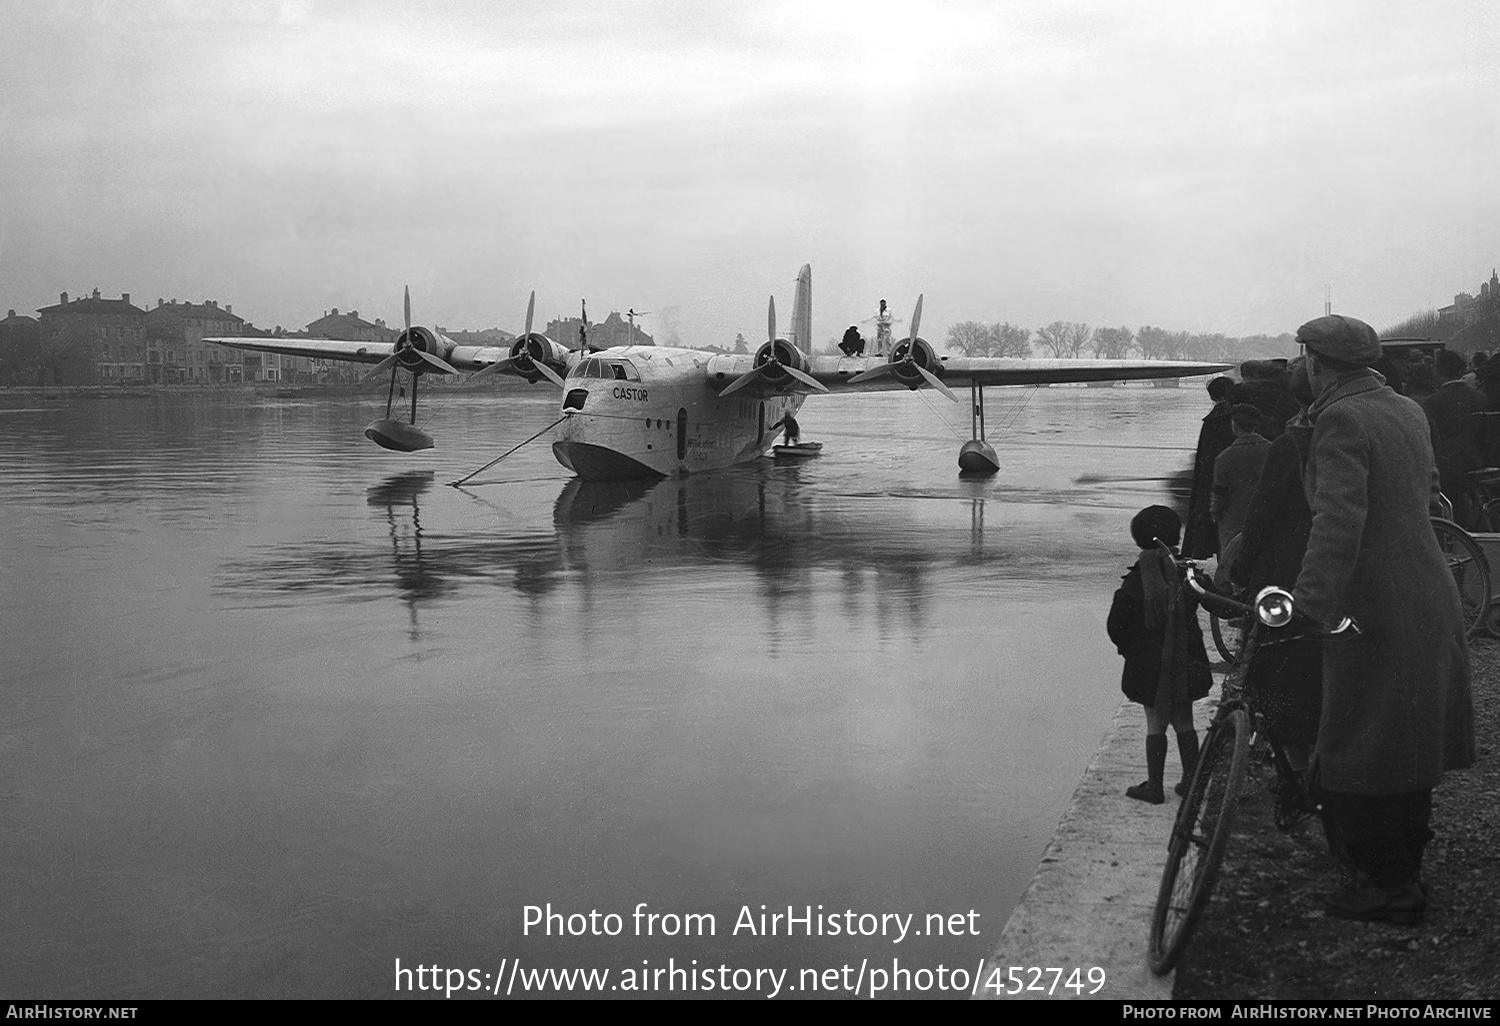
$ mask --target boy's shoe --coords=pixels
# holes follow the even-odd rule
[[[1160,783],[1154,783],[1148,780],[1128,788],[1125,793],[1129,797],[1133,799],[1156,805],[1163,804],[1165,800],[1163,788]]]
[[[1186,795],[1190,782],[1191,781],[1186,777],[1173,787],[1175,794],[1181,797]]]
[[[1420,882],[1415,880],[1396,890],[1386,890],[1365,879],[1355,878],[1324,897],[1324,903],[1331,914],[1344,918],[1376,922],[1387,922],[1400,925],[1413,925],[1423,922],[1427,898],[1426,890]]]

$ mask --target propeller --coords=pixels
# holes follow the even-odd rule
[[[779,360],[777,352],[776,316],[773,295],[768,305],[768,335],[769,343],[766,352],[766,360],[738,377],[719,393],[720,397],[729,395],[752,383],[759,378],[776,378],[778,370],[817,391],[828,392],[828,388],[816,379],[795,367],[784,364]]]
[[[959,401],[957,396],[933,373],[916,360],[918,333],[924,295],[919,295],[911,320],[910,336],[905,340],[906,350],[904,358],[899,362],[891,361],[862,372],[848,379],[851,384],[894,373],[898,365],[904,369],[917,371],[925,381],[955,402]]]
[[[560,388],[564,387],[564,380],[542,360],[533,355],[529,350],[531,340],[534,317],[535,291],[530,294],[526,313],[524,334],[520,345],[508,356],[480,370],[471,377],[471,381],[478,380],[490,374],[515,367],[528,374],[534,371],[545,377]]]
[[[392,369],[392,382],[395,378],[394,365],[401,361],[404,354],[413,353],[423,361],[444,373],[457,374],[458,370],[439,357],[416,346],[412,334],[411,303],[409,285],[404,289],[404,331],[391,355],[376,365],[361,378],[361,383],[379,375],[388,369]]]

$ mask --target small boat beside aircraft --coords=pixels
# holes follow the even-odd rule
[[[772,450],[773,457],[777,459],[802,459],[818,456],[823,448],[822,442],[800,442],[793,444],[779,444],[773,445]]]

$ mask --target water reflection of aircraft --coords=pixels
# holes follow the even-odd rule
[[[655,574],[741,567],[753,573],[757,593],[774,623],[783,608],[794,610],[816,592],[814,574],[838,572],[848,615],[870,615],[897,635],[925,621],[931,572],[939,566],[1001,564],[1007,577],[1046,581],[1057,573],[1059,556],[1050,531],[1037,534],[1034,547],[1016,532],[985,540],[983,488],[961,484],[926,498],[952,501],[956,512],[946,526],[930,522],[918,533],[902,517],[868,516],[868,506],[853,507],[829,499],[785,471],[754,464],[714,474],[662,479],[608,481],[568,480],[553,503],[551,528],[509,530],[502,536],[424,533],[421,527],[419,501],[432,482],[431,473],[398,475],[370,489],[367,502],[390,527],[389,549],[358,539],[275,545],[223,570],[219,584],[239,596],[318,592],[376,598],[393,587],[408,608],[415,633],[418,607],[470,585],[503,585],[539,600],[570,580],[581,589],[585,617],[601,589],[638,587],[637,579]]]
[[[451,589],[452,585],[441,576],[433,573],[424,562],[422,545],[423,541],[418,497],[432,485],[434,477],[433,471],[415,471],[392,476],[367,491],[367,504],[374,509],[384,509],[389,529],[393,563],[397,586],[408,606],[411,632],[414,636],[418,631],[417,608],[420,602],[433,598]],[[405,509],[410,506],[410,522],[406,520]]]
[[[367,427],[366,435],[383,447],[406,452],[433,447],[432,437],[416,426],[417,382],[424,373],[505,373],[535,383],[544,379],[563,391],[552,451],[560,463],[586,480],[664,477],[729,467],[764,455],[785,418],[797,412],[809,395],[846,391],[935,388],[957,401],[949,385],[970,385],[974,436],[960,451],[960,467],[971,472],[994,472],[999,460],[983,436],[983,386],[1171,378],[1211,373],[1226,366],[1176,361],[941,357],[919,333],[922,297],[912,311],[909,336],[872,356],[811,355],[811,269],[805,264],[798,274],[789,336],[777,334],[774,296],[768,310],[767,339],[754,354],[718,354],[687,348],[626,346],[594,351],[584,342],[575,350],[532,330],[535,292],[527,308],[524,333],[508,347],[459,345],[432,329],[412,325],[409,291],[404,304],[405,328],[394,343],[282,338],[212,338],[204,340],[241,349],[374,364],[369,376],[391,371],[386,416]],[[407,421],[391,416],[397,377],[403,369],[411,375],[411,406]]]

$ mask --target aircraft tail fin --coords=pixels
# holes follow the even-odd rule
[[[798,274],[792,312],[791,327],[791,341],[799,348],[806,352],[811,352],[813,347],[811,328],[811,271],[810,264],[804,264]]]

